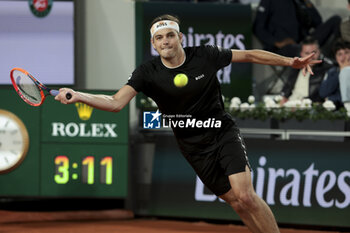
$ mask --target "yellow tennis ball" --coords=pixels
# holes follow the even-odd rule
[[[173,81],[175,86],[180,88],[186,86],[188,82],[188,78],[187,75],[186,75],[182,73],[178,74],[175,76]]]

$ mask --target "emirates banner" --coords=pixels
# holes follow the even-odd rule
[[[349,155],[350,147],[349,143],[306,141],[277,141],[265,139],[246,139],[249,159],[253,169],[253,185],[258,195],[263,198],[273,211],[279,223],[350,227],[350,182]],[[150,215],[230,220],[239,219],[228,205],[218,198],[206,188],[180,153],[176,145],[175,139],[171,136],[166,137],[162,135],[157,137],[153,169],[151,191],[148,211]]]

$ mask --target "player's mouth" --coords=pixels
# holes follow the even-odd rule
[[[164,51],[171,50],[173,48],[171,47],[166,47],[161,49]]]

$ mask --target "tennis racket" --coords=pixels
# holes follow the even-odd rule
[[[46,86],[36,79],[27,71],[21,68],[13,68],[10,73],[10,75],[13,86],[20,97],[27,103],[33,106],[40,106],[44,101],[46,96],[49,95],[56,96],[60,92],[57,90],[51,89]],[[71,93],[67,93],[65,97],[69,100],[72,96]],[[46,94],[43,94],[45,90]]]

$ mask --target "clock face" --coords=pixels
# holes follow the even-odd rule
[[[0,173],[6,173],[16,168],[23,160],[28,150],[29,143],[28,134],[25,126],[21,120],[17,116],[12,113],[5,110],[0,110]]]

